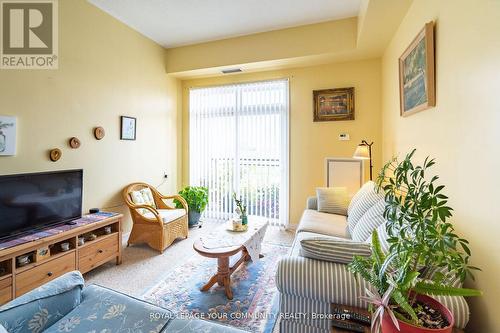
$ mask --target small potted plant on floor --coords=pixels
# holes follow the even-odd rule
[[[348,268],[371,284],[373,290],[367,290],[364,300],[371,304],[372,315],[372,332],[393,333],[397,332],[412,333],[421,332],[452,333],[454,318],[448,309],[430,296],[435,295],[462,296],[477,296],[482,294],[478,290],[453,287],[453,280],[463,282],[467,276],[473,277],[471,271],[479,269],[469,265],[470,251],[467,240],[456,235],[452,224],[448,221],[452,214],[452,208],[447,206],[447,198],[443,193],[444,185],[435,185],[439,177],[426,178],[428,170],[435,163],[433,159],[426,158],[422,166],[413,164],[412,160],[415,149],[401,161],[394,159],[384,166],[377,181],[378,189],[385,193],[386,208],[384,214],[389,246],[388,254],[382,251],[377,232],[372,233],[372,256],[367,258],[355,257]],[[430,276],[425,276],[430,267],[434,273]]]
[[[188,222],[189,226],[193,226],[198,224],[202,213],[205,209],[208,202],[208,188],[200,186],[187,186],[179,192],[180,196],[185,199],[188,205]],[[177,200],[173,200],[177,208],[183,208],[182,204]]]

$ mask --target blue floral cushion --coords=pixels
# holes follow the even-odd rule
[[[77,270],[66,274],[38,288],[31,291],[0,307],[0,323],[9,333],[38,333],[49,327],[62,318],[80,304],[81,293],[84,283],[83,277]]]
[[[88,285],[84,290],[82,294],[82,300],[80,305],[57,322],[44,332],[83,332],[102,333],[125,332],[137,332],[148,333],[161,332],[172,317],[172,312],[143,301],[100,286],[92,285]]]

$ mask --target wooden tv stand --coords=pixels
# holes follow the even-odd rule
[[[41,237],[35,240],[29,240],[29,237],[23,237],[16,240],[16,242],[23,241],[23,243],[0,250],[0,304],[3,304],[68,272],[75,270],[85,273],[109,261],[115,259],[117,265],[121,264],[122,244],[121,240],[122,236],[121,226],[123,214],[116,214],[109,217],[99,216],[99,219],[91,220],[94,215],[84,216],[77,225],[62,227],[63,231],[58,232],[60,228],[55,227],[57,234]],[[31,263],[19,267],[16,258],[29,254]],[[94,234],[98,237],[93,240],[86,240],[82,246],[78,244],[78,236],[87,236]],[[70,244],[70,250],[62,251],[61,244],[66,242]],[[110,226],[111,232],[106,234],[104,228]]]

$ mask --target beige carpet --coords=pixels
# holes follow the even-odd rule
[[[88,273],[84,276],[87,283],[94,283],[114,289],[136,297],[142,296],[145,291],[153,286],[158,282],[175,267],[181,264],[191,257],[199,255],[192,248],[193,241],[199,237],[204,233],[210,232],[217,224],[213,221],[209,221],[204,223],[202,228],[190,229],[189,239],[177,241],[161,254],[145,245],[136,245],[123,248],[123,263],[117,267],[113,261],[98,268]],[[291,245],[294,236],[293,232],[285,231],[275,227],[268,227],[264,242],[283,245]],[[214,261],[214,271],[217,265]]]

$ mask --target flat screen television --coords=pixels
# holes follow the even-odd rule
[[[80,217],[82,213],[83,170],[68,170],[63,171],[10,175],[0,175],[0,239],[37,230],[46,226],[69,222]]]

